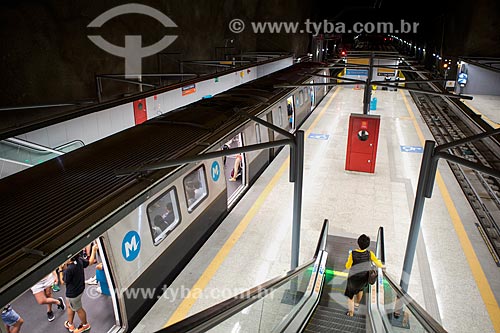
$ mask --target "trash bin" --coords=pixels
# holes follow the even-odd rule
[[[377,98],[375,97],[371,99],[370,106],[370,110],[376,110],[377,106]]]

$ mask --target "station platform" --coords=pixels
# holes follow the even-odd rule
[[[401,276],[403,262],[422,154],[418,149],[409,150],[404,147],[422,147],[426,139],[433,140],[408,93],[401,91],[375,91],[373,96],[378,98],[377,110],[371,112],[382,116],[375,173],[370,174],[344,171],[349,114],[362,112],[363,90],[337,87],[329,93],[301,128],[306,131],[303,204],[299,264],[312,258],[324,218],[330,220],[329,234],[340,237],[357,238],[362,232],[375,239],[378,228],[383,225],[385,232],[387,271],[397,277]],[[133,331],[137,333],[153,332],[290,270],[293,191],[293,184],[288,181],[288,148],[285,148],[234,208],[226,219]],[[500,268],[496,266],[476,226],[477,220],[447,164],[441,161],[433,196],[426,201],[419,240],[408,293],[450,332],[494,332],[500,329]],[[232,332],[243,332],[244,323],[235,323]],[[252,321],[259,320],[249,315],[245,320]]]
[[[465,104],[473,111],[477,114],[481,115],[483,119],[487,122],[494,128],[500,128],[500,96],[488,95],[473,95],[473,100],[461,101]]]

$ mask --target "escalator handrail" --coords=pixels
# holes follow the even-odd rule
[[[394,282],[395,280],[391,275],[386,272],[383,272],[385,278],[397,295],[397,298],[409,309],[426,331],[430,332],[445,333],[447,332],[439,322],[438,322],[410,296],[405,292],[401,288],[398,284]]]
[[[24,148],[25,149],[30,149],[36,151],[40,153],[45,153],[47,154],[52,153],[58,155],[62,155],[65,153],[60,151],[35,143],[25,140],[16,138],[9,138],[4,140],[5,141],[9,143],[17,145]]]
[[[71,141],[70,141],[54,148],[56,150],[61,151],[65,148],[74,144],[75,143],[80,143],[84,148],[85,144],[82,140],[78,139],[76,139]]]
[[[378,228],[376,247],[376,251],[375,253],[378,259],[384,264],[385,264],[385,249],[384,230],[382,226]]]
[[[314,258],[316,258],[320,252],[321,251],[325,251],[326,249],[326,245],[328,234],[328,229],[329,223],[328,219],[324,219],[323,225],[321,230],[320,235],[316,249],[314,253]]]
[[[368,286],[368,294],[367,307],[368,317],[371,323],[372,327],[382,330],[386,332],[392,332],[392,326],[389,321],[386,314],[384,306],[380,303],[381,297],[383,300],[383,294],[379,294],[384,291],[380,289],[380,280],[378,277],[375,290],[376,296],[376,302],[372,305],[370,303],[372,298],[370,294],[374,291],[371,286]],[[380,226],[377,233],[377,236],[375,252],[376,257],[385,265],[385,249],[384,232],[384,228]],[[381,268],[376,268],[380,278],[383,273]],[[376,318],[374,317],[375,313],[379,316]]]
[[[326,241],[328,234],[328,220],[325,219],[323,225],[315,252],[314,258],[281,276],[277,277],[228,299],[217,304],[156,332],[157,333],[172,333],[205,331],[213,327],[238,313],[243,309],[249,306],[299,275],[305,270],[314,265],[320,252],[326,245]]]

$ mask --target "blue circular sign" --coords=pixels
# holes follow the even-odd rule
[[[467,74],[462,72],[458,76],[458,83],[461,84],[466,84],[467,82],[468,75]]]
[[[219,163],[216,161],[215,160],[212,164],[211,169],[211,174],[213,181],[217,182],[220,176],[221,171]]]
[[[140,250],[141,242],[139,234],[135,231],[132,230],[127,233],[123,239],[122,244],[122,254],[125,260],[130,261],[132,261],[136,259],[139,254]]]

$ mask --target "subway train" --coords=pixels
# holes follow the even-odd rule
[[[299,63],[275,73],[173,111],[89,145],[0,180],[0,219],[4,229],[0,236],[3,252],[0,262],[0,293],[2,306],[10,302],[15,306],[31,286],[93,241],[97,243],[106,281],[100,281],[110,288],[106,303],[97,303],[87,292],[84,301],[91,313],[97,311],[107,319],[100,323],[91,320],[95,332],[130,332],[162,293],[162,287],[170,284],[219,225],[234,205],[279,152],[277,148],[238,154],[146,172],[117,173],[116,170],[132,170],[164,161],[198,155],[204,153],[282,139],[281,135],[241,115],[243,111],[291,132],[296,130],[328,92],[328,86],[274,88],[280,84],[326,83],[328,79],[314,74],[333,75],[319,63]],[[131,290],[150,290],[135,294]]]

